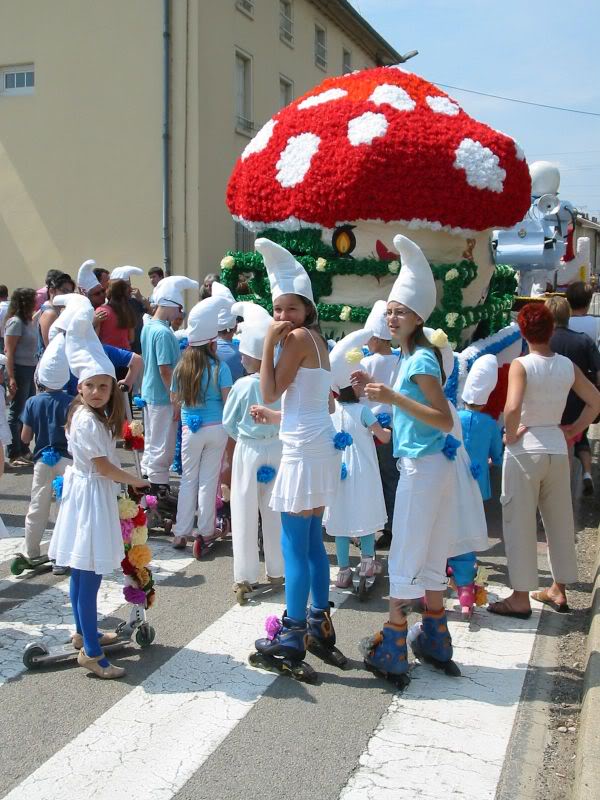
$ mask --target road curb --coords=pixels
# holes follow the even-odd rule
[[[593,575],[593,582],[590,625],[587,639],[586,664],[583,685],[583,695],[576,755],[576,772],[572,800],[598,800],[600,796],[600,769],[598,768],[600,748],[600,687],[600,538],[597,553]]]

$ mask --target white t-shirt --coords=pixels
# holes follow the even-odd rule
[[[360,363],[361,367],[371,378],[373,382],[382,383],[393,388],[394,382],[395,374],[399,365],[399,357],[393,354],[387,355],[377,354],[373,354],[362,359]],[[391,415],[393,408],[389,405],[370,401],[363,397],[360,402],[371,408],[373,414],[387,413]]]
[[[600,340],[600,317],[596,317],[591,315],[586,315],[584,316],[571,316],[569,323],[569,328],[575,331],[587,334],[598,347]]]

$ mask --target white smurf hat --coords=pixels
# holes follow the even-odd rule
[[[273,302],[279,297],[286,294],[296,294],[305,298],[315,305],[310,278],[301,264],[284,248],[267,238],[258,238],[255,242],[255,250],[260,253],[263,259],[270,283],[272,298]]]
[[[239,353],[256,359],[262,360],[264,340],[273,319],[263,307],[256,303],[245,301],[234,303],[231,311],[237,316],[242,316],[244,320],[242,330],[239,337]]]
[[[351,374],[360,367],[360,362],[363,357],[362,347],[373,334],[371,330],[365,328],[350,333],[335,344],[330,354],[330,361],[332,377],[332,387],[336,392],[351,385]]]
[[[199,289],[199,282],[184,276],[168,276],[160,280],[153,291],[153,303],[158,306],[169,307],[184,306],[184,298],[183,291],[188,290]]]
[[[372,332],[372,335],[380,339],[389,341],[393,338],[387,324],[387,318],[386,314],[387,308],[387,302],[384,300],[378,300],[375,303],[365,323],[364,327]]]
[[[213,340],[217,337],[219,329],[219,315],[221,310],[227,307],[228,303],[224,297],[212,297],[212,296],[197,303],[191,310],[188,316],[188,324],[186,329],[188,341],[190,346],[199,346],[207,343]]]
[[[446,383],[454,369],[454,352],[449,343],[447,335],[442,329],[434,329],[424,326],[423,331],[430,343],[437,347],[441,354],[442,360],[442,364],[445,375],[445,381]]]
[[[49,330],[49,341],[52,341],[55,336],[60,332],[66,332],[73,317],[80,312],[85,312],[91,324],[94,314],[94,310],[89,300],[86,296],[78,294],[68,294],[55,297],[53,304],[58,307],[63,307],[64,309],[51,326]]]
[[[143,275],[145,271],[141,268],[133,266],[126,265],[119,267],[113,269],[109,276],[111,281],[120,280],[130,281],[132,275]]]
[[[475,360],[467,376],[462,395],[463,402],[476,405],[485,405],[488,401],[490,395],[496,386],[498,379],[498,362],[496,356],[491,354],[487,354],[481,356]]]
[[[79,383],[98,375],[107,375],[115,379],[115,368],[106,354],[95,332],[86,309],[80,309],[73,316],[69,324],[66,334],[66,355],[71,372],[76,376]]]
[[[101,285],[94,273],[93,270],[96,265],[95,260],[90,259],[83,262],[78,271],[77,280],[77,286],[86,293]]]
[[[229,288],[217,281],[212,282],[211,297],[222,297],[227,304],[222,306],[219,312],[219,318],[218,323],[219,327],[219,331],[229,330],[235,328],[237,323],[237,316],[233,313],[231,309],[235,302],[235,299]]]
[[[401,255],[401,269],[388,298],[388,302],[393,301],[400,303],[413,311],[425,322],[434,310],[436,302],[436,290],[435,283],[429,263],[420,248],[414,242],[399,233],[393,240],[394,246]]]
[[[38,383],[51,390],[61,390],[69,380],[70,376],[69,364],[66,353],[66,349],[65,334],[59,330],[49,343],[41,357],[38,365],[37,374],[37,379]]]

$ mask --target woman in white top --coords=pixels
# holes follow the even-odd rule
[[[547,539],[553,582],[549,588],[533,594],[534,598],[561,612],[567,612],[566,584],[576,581],[577,573],[567,440],[584,430],[600,412],[600,393],[568,358],[553,353],[548,344],[555,324],[550,310],[542,304],[532,303],[523,307],[518,316],[519,327],[529,346],[529,354],[513,361],[510,367],[507,399],[504,412],[506,446],[503,465],[502,486],[503,531],[512,595],[487,607],[492,613],[526,619],[531,615],[529,591],[538,585],[536,512],[539,507]],[[561,429],[560,422],[568,394],[571,388],[586,404],[577,422]]]

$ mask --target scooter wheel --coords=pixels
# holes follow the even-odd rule
[[[142,648],[150,646],[153,642],[155,638],[155,629],[150,625],[141,625],[136,632],[135,638],[138,645]]]
[[[12,562],[10,566],[10,570],[13,575],[18,576],[22,574],[25,569],[27,565],[24,559],[20,557],[16,557]]]
[[[201,560],[204,552],[204,543],[203,538],[200,536],[194,540],[193,547],[193,555],[196,560]]]
[[[30,643],[25,649],[23,656],[23,662],[26,669],[30,670],[38,668],[42,664],[37,660],[49,653],[48,648],[44,645],[36,643]]]

